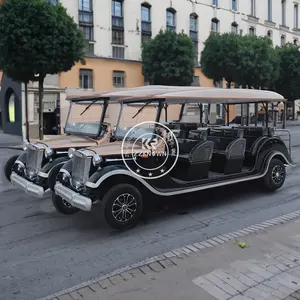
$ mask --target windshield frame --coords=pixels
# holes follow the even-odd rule
[[[117,123],[115,127],[115,133],[114,135],[117,140],[122,140],[124,139],[126,134],[124,135],[120,135],[120,125],[122,113],[125,106],[130,106],[130,105],[139,107],[140,106],[141,108],[148,103],[150,103],[146,106],[149,106],[154,105],[157,110],[154,122],[159,122],[160,118],[163,108],[163,103],[162,99],[158,99],[152,100],[154,99],[148,99],[150,100],[130,101],[121,101],[120,104],[120,109],[118,118]],[[154,129],[153,132],[154,134]]]
[[[70,103],[67,117],[64,129],[64,133],[67,134],[74,135],[78,135],[92,137],[98,137],[101,135],[103,124],[107,110],[109,98],[95,98],[93,99],[81,99],[71,100]],[[102,107],[102,111],[100,116],[99,117],[99,124],[97,134],[80,132],[73,131],[69,131],[66,129],[69,121],[72,107],[73,104],[84,102],[90,102],[89,104],[96,100],[97,99],[97,101],[90,106],[89,109],[94,105],[101,105]],[[88,110],[84,112],[86,114]]]

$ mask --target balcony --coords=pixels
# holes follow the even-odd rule
[[[198,41],[198,32],[193,30],[190,30],[190,38],[194,41]]]
[[[79,23],[89,24],[93,24],[93,12],[81,11],[79,11]]]
[[[147,21],[142,21],[141,26],[142,24],[142,31],[143,33],[147,33],[151,34],[152,31],[151,26],[151,22]]]
[[[112,16],[112,26],[113,28],[122,29],[124,28],[123,23],[123,17]]]

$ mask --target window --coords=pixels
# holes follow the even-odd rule
[[[123,16],[122,9],[122,3],[121,1],[113,0],[112,3],[112,16],[118,17],[122,17]]]
[[[92,11],[92,1],[90,0],[79,0],[79,10],[84,11]]]
[[[124,47],[114,46],[112,46],[112,57],[115,58],[120,59],[124,59],[125,57],[125,51]]]
[[[193,76],[193,81],[191,85],[192,86],[200,86],[200,80],[199,76]]]
[[[272,39],[272,32],[273,31],[269,30],[267,32],[267,37],[271,39]]]
[[[59,0],[48,0],[49,3],[55,5],[57,5],[58,1]]]
[[[256,4],[256,1],[254,0],[249,0],[251,1],[250,4],[251,8],[250,6],[250,14],[251,16],[255,16],[256,14],[256,6],[255,8]]]
[[[285,26],[286,24],[286,0],[282,0],[281,2],[282,16],[282,25]]]
[[[216,32],[220,31],[219,30],[219,20],[215,18],[213,20],[212,18],[211,25],[211,31]]]
[[[87,89],[93,89],[93,71],[88,69],[80,69],[80,88]]]
[[[232,9],[233,11],[237,11],[237,0],[232,0]]]
[[[9,97],[7,102],[8,118],[8,122],[13,123],[15,122],[15,95],[13,91],[12,91]]]
[[[293,42],[293,44],[297,46],[298,44],[298,39],[294,39]]]
[[[93,27],[89,26],[84,26],[80,25],[80,28],[83,30],[84,34],[86,40],[91,41],[93,40]]]
[[[176,24],[175,19],[176,11],[172,8],[168,8],[166,12],[167,24],[167,29],[170,30],[175,30],[176,28]]]
[[[116,88],[122,88],[126,86],[125,83],[125,72],[123,71],[113,71],[113,86]]]
[[[250,27],[249,30],[249,35],[254,36],[255,34],[255,28],[254,27]]]
[[[272,20],[272,0],[268,0],[268,21],[271,22]]]
[[[212,5],[216,6],[217,8],[218,4],[218,0],[212,0]]]
[[[286,42],[286,38],[285,35],[282,35],[281,38],[281,46],[284,46]]]
[[[299,19],[298,12],[298,4],[295,4],[294,7],[294,28],[298,29],[298,17]]]
[[[190,15],[190,29],[189,34],[191,39],[192,39],[194,45],[195,55],[196,53],[195,61],[195,65],[198,65],[198,18],[197,14],[193,13],[191,14]]]
[[[231,32],[234,34],[238,34],[238,24],[235,22],[234,21],[231,25]]]
[[[112,44],[119,45],[124,45],[124,31],[114,30],[112,30]]]
[[[151,39],[152,34],[151,17],[151,6],[147,3],[143,3],[141,6],[141,17],[142,23],[141,22],[142,32],[141,39],[142,37],[142,44],[150,39]]]

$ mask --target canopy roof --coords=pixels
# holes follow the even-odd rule
[[[108,99],[111,101],[116,101],[133,102],[153,100],[163,99],[166,103],[208,103],[206,102],[215,103],[238,103],[271,102],[277,102],[286,101],[283,96],[275,92],[265,90],[243,89],[228,89],[204,87],[182,86],[162,86],[151,85],[133,88],[126,88],[98,93],[87,94],[80,96],[75,96],[74,98],[68,97],[67,100],[76,101],[97,99]]]

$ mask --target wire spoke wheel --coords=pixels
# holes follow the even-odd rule
[[[278,184],[283,180],[284,176],[284,172],[283,168],[279,165],[275,165],[272,170],[272,181],[276,184]]]
[[[128,193],[124,193],[117,197],[114,201],[112,205],[112,214],[115,220],[119,222],[127,222],[132,218],[133,218],[137,210],[137,208],[138,204],[136,199],[133,195]]]

